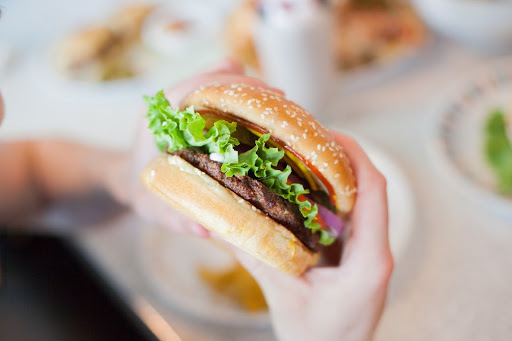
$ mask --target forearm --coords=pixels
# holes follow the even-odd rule
[[[22,214],[25,216],[47,202],[71,196],[82,196],[96,190],[106,190],[111,193],[118,191],[120,186],[117,175],[121,170],[125,158],[123,153],[108,151],[67,142],[51,141],[35,141],[0,144],[0,158],[2,165],[0,171],[0,222],[15,219]]]

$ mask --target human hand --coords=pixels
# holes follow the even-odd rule
[[[351,161],[358,184],[358,191],[354,208],[351,217],[351,231],[345,242],[340,264],[336,267],[319,267],[310,269],[300,277],[294,277],[280,272],[258,261],[242,251],[235,250],[240,261],[252,274],[261,286],[267,301],[276,334],[280,340],[368,340],[372,338],[384,307],[389,280],[393,269],[393,261],[388,242],[388,227],[386,182],[384,177],[373,165],[364,152],[353,139],[333,132],[336,142],[340,144]]]
[[[123,160],[117,168],[124,169],[120,185],[113,189],[115,196],[121,201],[129,205],[141,216],[147,220],[169,227],[176,232],[192,233],[202,237],[209,237],[209,232],[203,227],[188,220],[183,216],[170,208],[161,200],[143,186],[140,180],[140,175],[143,169],[156,157],[162,153],[156,147],[152,134],[148,128],[148,120],[142,116],[139,121],[135,142],[131,154]],[[213,83],[243,83],[251,85],[267,87],[262,81],[244,75],[242,66],[237,62],[228,59],[212,67],[209,71],[188,79],[165,91],[165,95],[173,107],[177,107],[184,97],[201,86]]]

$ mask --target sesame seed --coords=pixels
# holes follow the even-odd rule
[[[318,151],[319,150],[321,150],[321,146],[319,143],[317,146]]]
[[[255,206],[252,206],[252,210],[255,211],[257,210]]]
[[[337,159],[335,159],[334,163],[335,165],[339,163],[339,160]]]
[[[150,174],[152,178],[153,177],[155,176],[155,170],[153,170],[155,169],[151,170]]]
[[[337,178],[341,177],[340,176],[339,172],[338,174],[337,172],[334,177]]]
[[[322,152],[323,152],[327,149],[326,148],[324,145],[322,148]]]
[[[328,167],[328,165],[325,161],[323,164],[324,167]]]
[[[307,137],[306,133],[302,133],[304,134],[302,135],[304,139],[307,139]]]
[[[238,200],[238,203],[243,203],[244,201],[245,200],[242,199]]]

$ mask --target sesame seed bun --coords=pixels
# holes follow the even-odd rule
[[[181,104],[182,108],[192,105],[196,108],[207,108],[221,111],[251,122],[268,131],[275,137],[282,141],[290,148],[299,154],[321,173],[332,186],[336,195],[336,208],[342,215],[351,211],[354,203],[356,190],[355,179],[347,157],[340,146],[336,144],[331,134],[309,113],[303,108],[279,94],[270,90],[243,84],[234,84],[228,85],[218,84],[200,88],[188,95]]]

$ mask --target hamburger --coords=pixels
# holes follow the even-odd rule
[[[142,180],[146,187],[161,197],[171,206],[231,243],[273,267],[290,274],[298,275],[318,262],[320,249],[333,243],[343,228],[342,219],[352,210],[356,191],[355,180],[348,160],[327,130],[301,107],[272,90],[243,84],[216,84],[199,88],[188,95],[178,108],[172,108],[161,91],[153,97],[145,97],[148,109],[149,128],[152,132],[157,146],[164,154],[152,161],[143,172]]]

